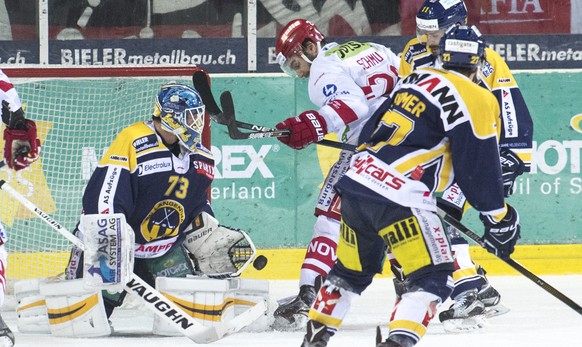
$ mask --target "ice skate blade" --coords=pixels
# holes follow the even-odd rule
[[[9,337],[5,336],[0,336],[0,347],[13,347],[14,345]]]
[[[275,317],[273,322],[271,326],[272,329],[278,331],[287,331],[285,332],[304,330],[307,324],[308,319],[305,315],[301,314],[293,314],[294,322],[290,322],[290,321],[282,317]]]
[[[485,317],[488,318],[496,317],[507,313],[511,310],[506,306],[501,303],[498,303],[497,305],[490,307],[486,307],[485,310]]]
[[[475,331],[483,329],[489,324],[484,314],[465,318],[459,318],[446,320],[442,322],[445,331],[452,333],[463,333]]]

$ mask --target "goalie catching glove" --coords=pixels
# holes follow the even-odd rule
[[[514,247],[520,237],[520,228],[518,212],[507,203],[507,213],[501,221],[497,222],[490,216],[480,215],[480,218],[485,226],[485,232],[482,240],[486,249],[490,252],[503,259],[508,259],[514,250]]]
[[[288,130],[291,132],[289,136],[285,137],[277,137],[280,141],[294,149],[302,149],[312,143],[321,141],[327,133],[327,125],[325,119],[316,111],[306,111],[295,117],[288,118],[284,121],[277,124],[276,127],[279,130]]]
[[[212,216],[206,212],[202,212],[185,231],[186,237],[183,245],[191,254],[194,259],[196,270],[210,277],[219,278],[234,277],[239,276],[244,269],[252,262],[255,256],[255,247],[248,235],[243,231],[219,225],[217,220]]]
[[[6,125],[4,132],[5,147],[4,148],[4,158],[9,167],[17,171],[21,170],[29,166],[38,159],[40,152],[40,141],[37,136],[37,130],[35,122],[24,118],[24,113],[21,107],[15,111],[11,111],[8,102],[2,101],[2,119]]]

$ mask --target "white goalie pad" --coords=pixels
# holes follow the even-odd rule
[[[203,211],[195,220],[192,224],[190,228],[185,231],[187,234],[184,245],[189,252],[194,256],[197,269],[205,275],[213,277],[234,277],[239,276],[242,272],[253,260],[256,253],[256,249],[249,236],[243,231],[219,225],[217,220],[213,216]]]
[[[23,280],[19,281],[14,284],[14,292],[17,303],[16,311],[17,313],[17,325],[19,332],[24,333],[46,334],[50,334],[50,330],[46,305],[44,296],[40,294],[40,279],[31,279],[29,280]]]
[[[48,282],[40,284],[40,293],[45,297],[46,307],[49,319],[50,332],[55,336],[68,337],[94,337],[107,336],[111,334],[111,327],[107,318],[101,290],[89,290],[84,286],[83,279],[76,279],[56,282]]]
[[[268,327],[267,306],[269,299],[269,281],[236,278],[222,279],[213,279],[196,277],[180,278],[157,277],[156,282],[156,287],[163,295],[183,308],[185,312],[200,322],[203,326],[222,327],[236,332],[244,328],[252,330],[264,330]],[[167,336],[179,336],[174,327],[154,316],[153,334]]]
[[[82,216],[79,227],[83,234],[85,247],[83,270],[83,277],[85,285],[88,289],[105,289],[113,292],[123,290],[125,284],[130,278],[133,272],[133,258],[134,234],[130,226],[126,223],[125,216],[119,212],[115,214],[94,214]]]

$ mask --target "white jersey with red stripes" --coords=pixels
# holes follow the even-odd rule
[[[21,108],[22,104],[20,99],[13,85],[7,75],[0,69],[0,101],[6,100],[9,104],[9,109],[14,112]]]
[[[318,112],[326,119],[328,133],[337,133],[339,141],[356,144],[362,127],[369,118],[390,93],[398,80],[399,58],[389,48],[375,43],[363,43],[350,41],[343,44],[329,43],[324,46],[314,60],[311,66],[308,91],[311,102],[320,108]]]

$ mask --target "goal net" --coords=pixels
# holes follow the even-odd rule
[[[160,67],[150,68],[3,68],[15,86],[26,109],[25,115],[36,122],[42,147],[40,159],[29,168],[16,172],[6,169],[0,170],[0,178],[7,182],[72,233],[80,215],[82,195],[85,187],[100,158],[121,129],[135,122],[150,119],[153,110],[154,100],[161,85],[170,81],[191,84],[192,68]],[[6,245],[9,255],[7,274],[9,291],[15,280],[55,276],[63,272],[69,257],[70,242],[4,192],[0,190],[0,219],[6,227],[9,239]],[[205,131],[203,140],[209,149],[210,131]],[[0,140],[0,151],[5,144]]]

